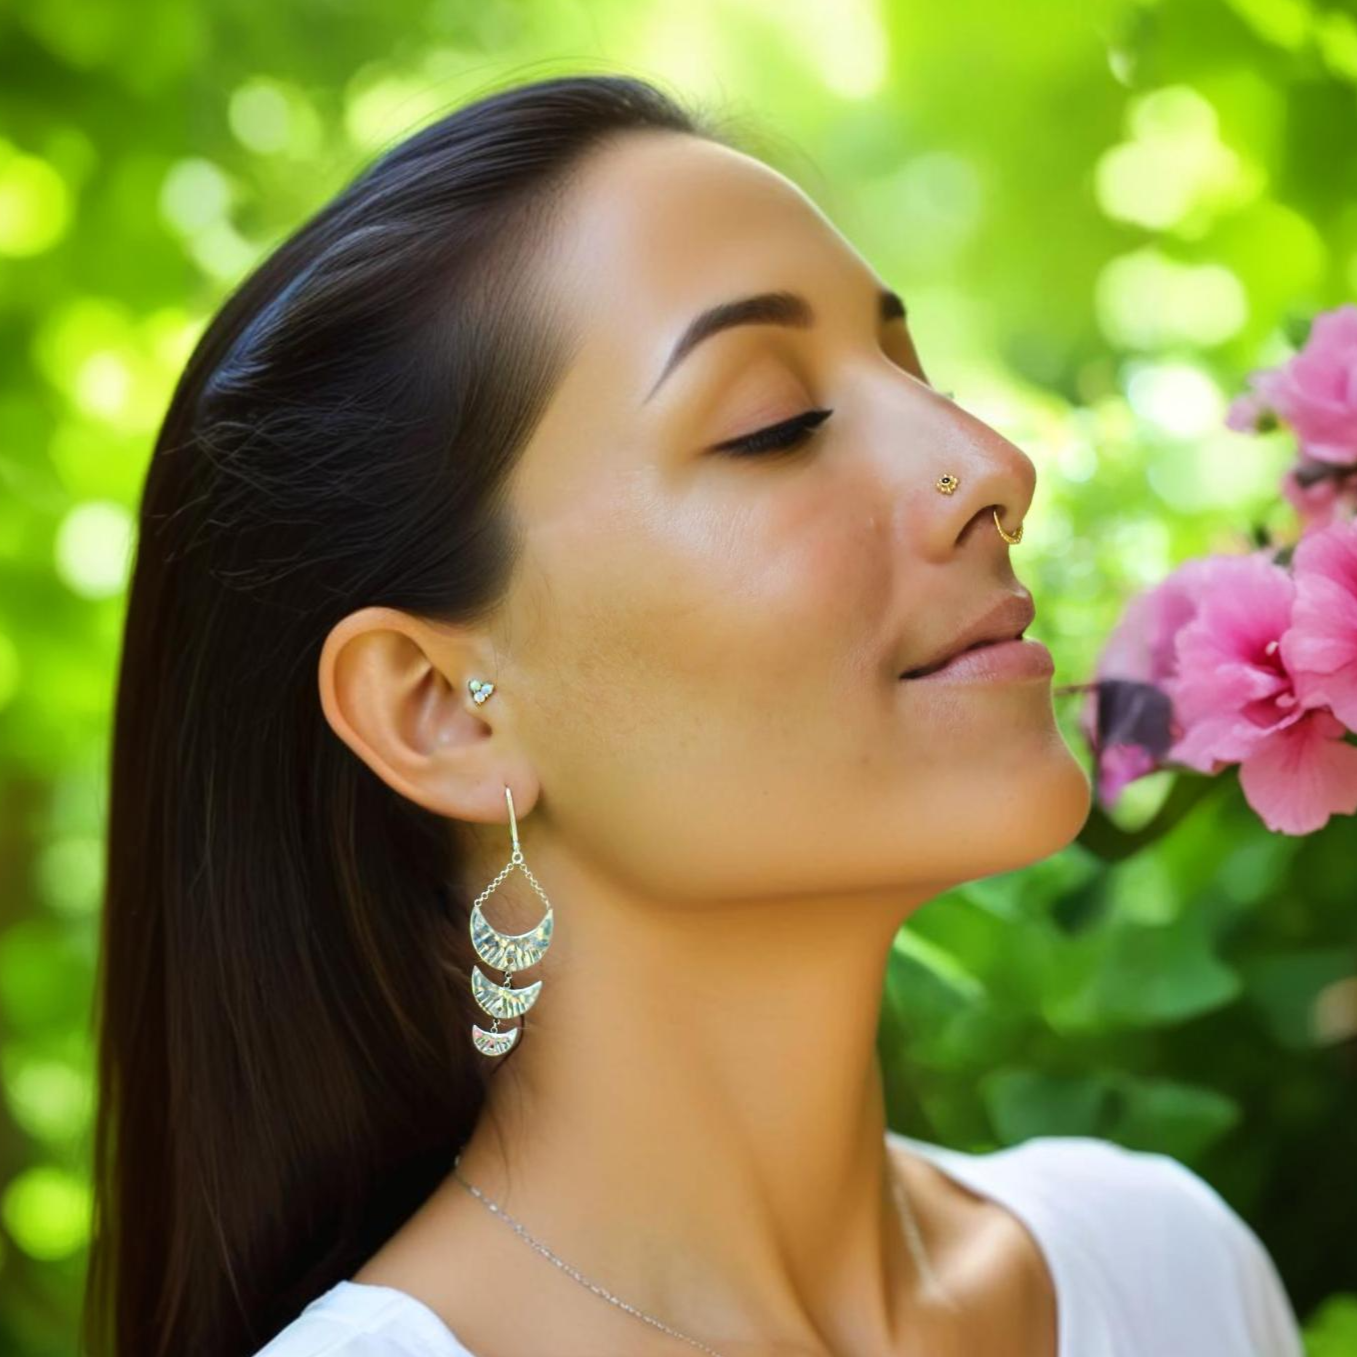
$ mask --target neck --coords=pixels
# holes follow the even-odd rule
[[[886,1147],[883,1091],[875,1039],[888,952],[911,901],[899,891],[883,895],[676,906],[628,897],[573,863],[543,860],[556,917],[549,954],[515,983],[545,982],[514,1051],[492,1075],[484,1116],[463,1152],[460,1172],[566,1261],[628,1302],[693,1335],[844,1351],[889,1350],[920,1280],[896,1207],[897,1171]],[[530,889],[509,891],[513,875],[484,905],[499,932],[525,931],[539,920],[543,906]]]

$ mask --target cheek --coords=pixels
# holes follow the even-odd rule
[[[624,499],[533,536],[511,640],[530,700],[519,722],[547,789],[570,801],[574,832],[594,837],[604,824],[632,826],[613,843],[681,844],[674,825],[689,825],[694,841],[720,845],[716,822],[737,826],[753,805],[785,807],[803,794],[819,816],[821,790],[832,760],[854,759],[855,734],[845,710],[865,710],[855,667],[880,664],[882,620],[892,574],[881,521],[820,493],[774,493],[751,467],[742,487],[709,499],[661,497],[629,504]]]
[[[537,573],[545,584],[539,612],[553,669],[591,687],[599,684],[632,694],[664,692],[709,706],[721,689],[739,689],[761,704],[768,689],[787,696],[805,683],[821,693],[869,661],[879,668],[894,575],[884,518],[806,476],[801,485],[775,487],[751,466],[707,496],[614,498],[603,515],[585,515],[542,539]]]
[[[709,634],[721,645],[723,673],[737,674],[744,689],[761,705],[773,694],[782,705],[797,708],[798,693],[822,702],[866,667],[878,666],[894,576],[885,518],[864,507],[864,497],[851,495],[813,472],[765,471],[766,482],[757,482],[758,468],[746,468],[750,473],[741,501],[733,510],[700,521],[691,539],[683,544],[680,569],[703,596]],[[690,628],[682,625],[677,633],[691,645]],[[787,482],[774,486],[774,476],[787,476]]]

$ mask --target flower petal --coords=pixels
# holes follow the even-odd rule
[[[1338,720],[1322,708],[1308,712],[1305,718],[1270,736],[1240,766],[1240,783],[1246,799],[1270,830],[1293,835],[1307,834],[1323,827],[1332,814],[1357,814],[1357,747],[1343,740],[1344,728]]]
[[[1297,588],[1292,627],[1281,641],[1281,655],[1288,670],[1294,677],[1298,696],[1306,706],[1328,705],[1345,724],[1357,730],[1357,524],[1345,521],[1303,534],[1294,551],[1293,567]]]

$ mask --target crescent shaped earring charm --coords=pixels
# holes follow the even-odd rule
[[[512,984],[514,973],[538,963],[546,953],[551,940],[554,918],[552,905],[525,862],[519,841],[512,792],[507,785],[505,789],[513,847],[509,861],[474,901],[469,915],[469,932],[476,954],[488,965],[506,972],[504,984],[494,982],[474,963],[470,979],[471,991],[479,1007],[495,1019],[490,1030],[472,1023],[472,1039],[476,1049],[488,1056],[499,1056],[513,1048],[522,1029],[521,1025],[500,1031],[501,1020],[522,1016],[533,1004],[541,991],[542,980],[517,989]],[[547,909],[537,926],[522,934],[505,934],[495,929],[485,917],[482,907],[487,898],[515,868],[522,870]]]

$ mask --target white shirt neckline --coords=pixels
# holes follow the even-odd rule
[[[997,1187],[995,1180],[996,1156],[1021,1151],[1022,1144],[976,1155],[916,1139],[887,1128],[887,1139],[902,1142],[950,1178],[1009,1212],[1027,1229],[1042,1256],[1052,1281],[1057,1313],[1057,1357],[1075,1357],[1073,1297],[1075,1293],[1062,1256],[1054,1244],[1032,1202],[1019,1191],[1019,1179],[1003,1176],[1003,1189]],[[381,1296],[408,1315],[421,1331],[421,1339],[446,1347],[450,1341],[454,1349],[438,1357],[477,1357],[435,1311],[413,1294],[387,1284],[355,1282],[344,1278],[329,1293],[337,1303],[369,1293],[375,1298]]]

